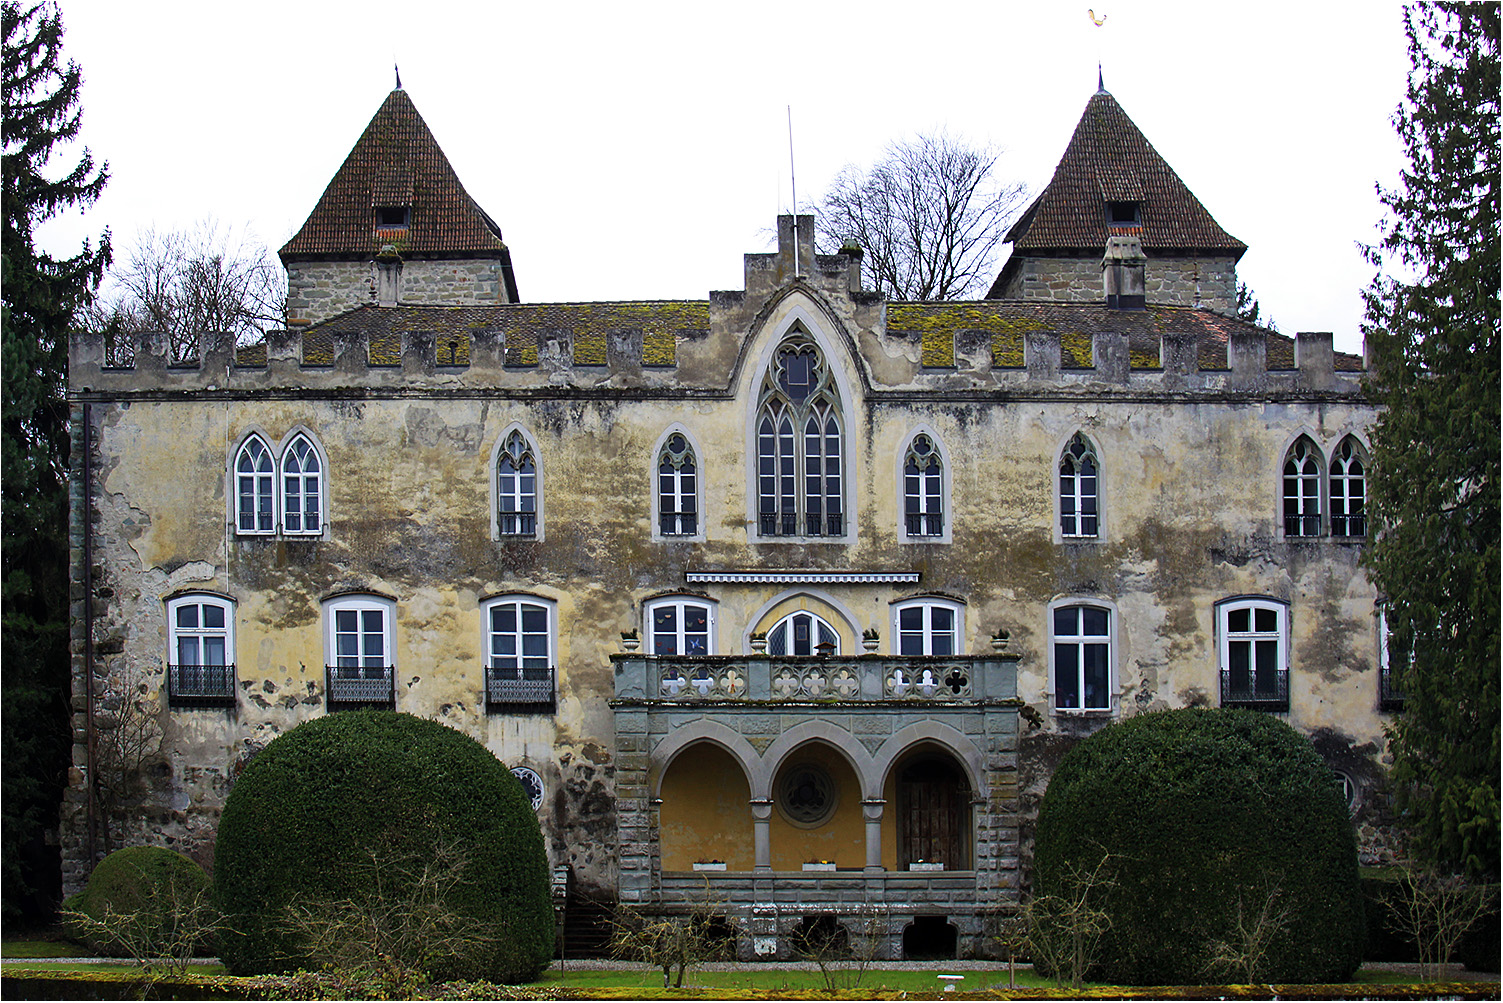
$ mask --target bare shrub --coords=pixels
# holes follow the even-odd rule
[[[1495,888],[1472,882],[1460,874],[1446,875],[1410,865],[1402,868],[1400,891],[1389,921],[1396,932],[1413,940],[1417,947],[1421,966],[1421,978],[1426,981],[1439,981],[1462,940],[1475,924],[1497,908]]]

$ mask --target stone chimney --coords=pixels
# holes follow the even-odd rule
[[[401,287],[402,259],[392,244],[387,244],[382,247],[375,260],[377,279],[377,302],[379,306],[395,306],[399,302]]]
[[[1109,237],[1102,263],[1103,280],[1106,306],[1110,309],[1141,310],[1146,308],[1145,279],[1146,256],[1143,251],[1140,238],[1135,235],[1115,234]]]

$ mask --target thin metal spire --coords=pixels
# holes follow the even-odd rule
[[[395,79],[396,79],[395,89],[399,90],[403,89],[400,76],[399,66],[394,62]]]

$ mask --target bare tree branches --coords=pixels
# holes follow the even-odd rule
[[[170,362],[187,362],[197,357],[199,336],[205,332],[231,332],[240,343],[257,339],[265,329],[283,324],[286,289],[284,273],[268,249],[248,234],[206,218],[188,232],[143,230],[128,254],[125,263],[111,270],[100,298],[83,313],[84,325],[113,337],[108,365],[129,361],[119,357],[125,334],[158,330],[169,335]]]
[[[1262,968],[1272,940],[1289,925],[1293,909],[1280,901],[1281,892],[1277,883],[1266,892],[1256,912],[1246,907],[1240,894],[1236,906],[1234,926],[1231,937],[1211,943],[1212,955],[1206,965],[1211,973],[1232,972],[1246,984],[1262,981],[1266,973]]]
[[[613,957],[643,961],[662,971],[664,988],[682,988],[686,972],[698,964],[721,957],[726,952],[728,927],[722,903],[712,900],[707,896],[693,902],[687,916],[650,917],[629,906],[620,906],[615,915],[609,949]]]
[[[451,906],[455,891],[465,883],[470,860],[462,846],[440,845],[422,859],[369,849],[369,862],[362,865],[361,891],[348,898],[301,898],[290,903],[282,920],[306,958],[328,970],[367,973],[387,987],[409,989],[426,983],[435,973],[442,973],[452,960],[491,950],[506,932]]]
[[[818,231],[826,241],[853,242],[863,248],[867,283],[895,300],[938,300],[979,295],[991,279],[995,254],[1004,238],[1009,217],[1023,205],[1026,193],[1022,183],[1002,183],[997,176],[998,151],[989,147],[973,147],[942,132],[893,143],[879,161],[868,170],[849,164],[836,178],[816,209]]]
[[[1422,979],[1430,982],[1439,981],[1461,941],[1474,924],[1497,909],[1495,888],[1472,882],[1462,875],[1446,875],[1412,866],[1403,868],[1401,890],[1390,921],[1396,932],[1413,939],[1418,949]]]

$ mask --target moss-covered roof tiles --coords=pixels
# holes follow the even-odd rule
[[[708,301],[650,301],[634,302],[442,307],[409,306],[356,308],[309,329],[304,333],[302,360],[305,365],[332,364],[334,335],[364,333],[370,342],[370,365],[400,365],[402,331],[432,333],[438,365],[469,365],[472,331],[494,329],[503,333],[506,366],[537,366],[540,348],[555,340],[561,350],[568,350],[575,365],[607,365],[608,341],[612,335],[628,340],[640,337],[644,366],[675,366],[676,346],[680,337],[705,337],[708,331]],[[237,350],[238,365],[265,364],[265,346],[251,346]]]
[[[1140,311],[1113,310],[1096,304],[1067,304],[1012,300],[988,300],[969,302],[894,302],[887,309],[888,336],[920,341],[924,367],[955,366],[955,336],[973,332],[974,341],[990,341],[993,366],[1020,367],[1024,364],[1023,345],[1027,333],[1042,333],[1060,338],[1063,368],[1091,368],[1091,347],[1094,334],[1113,332],[1127,334],[1132,368],[1159,367],[1160,337],[1166,333],[1192,337],[1198,340],[1200,368],[1210,370],[1228,368],[1226,346],[1233,331],[1254,331],[1266,335],[1266,361],[1268,370],[1294,369],[1294,339],[1208,310],[1174,306],[1152,306]],[[1361,357],[1345,353],[1335,353],[1335,370],[1360,373],[1363,367]]]

